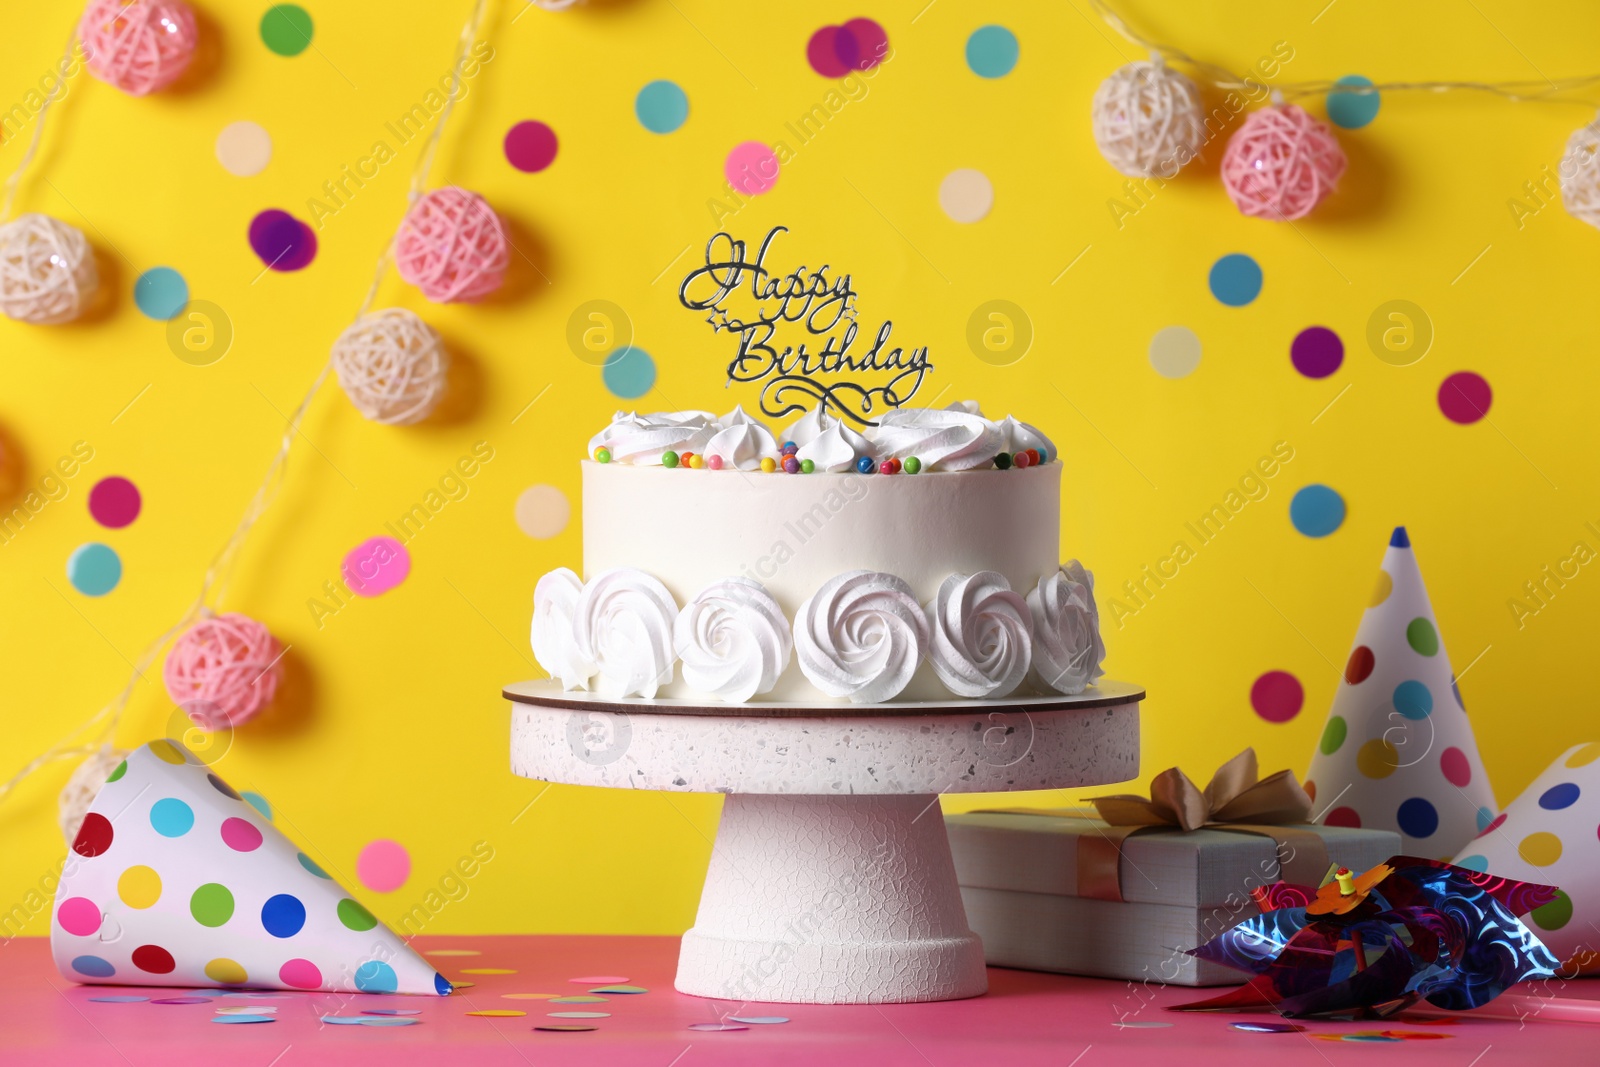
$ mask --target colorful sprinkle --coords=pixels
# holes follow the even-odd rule
[[[920,472],[922,468],[921,460],[913,456],[905,459],[903,465],[904,473],[911,474],[916,474]]]
[[[91,517],[102,526],[114,529],[125,528],[138,518],[141,510],[142,498],[137,487],[128,479],[118,476],[102,478],[91,490],[88,499],[88,506]]]
[[[994,460],[994,464],[997,469],[1006,470],[1012,466],[1012,458],[1010,454],[1002,452],[997,454]]]
[[[527,119],[512,126],[504,137],[503,148],[507,161],[516,169],[525,173],[536,173],[548,168],[557,156],[558,140],[553,128],[542,122]]]
[[[722,457],[716,455],[712,455],[706,458],[706,466],[712,470],[720,470],[723,466],[723,461]]]
[[[700,470],[705,466],[705,459],[700,455],[692,455],[689,465],[692,469]]]
[[[874,472],[876,468],[874,461],[870,456],[862,456],[857,459],[856,468],[859,473],[866,474],[870,474]]]
[[[603,464],[611,462],[612,454],[608,448],[602,447],[596,450],[594,457],[596,461]]]
[[[1025,450],[1014,454],[1012,458],[1012,466],[1018,469],[1025,469],[1032,465],[1032,460]]]
[[[663,452],[662,459],[662,465],[669,469],[676,468],[679,464],[679,457],[676,452],[670,450]]]
[[[799,460],[799,468],[801,473],[808,474],[813,473],[815,469],[815,464],[813,460],[809,459]]]
[[[777,464],[775,459],[771,457],[763,457],[760,461],[760,468],[763,472],[770,473],[775,472],[777,468]]]
[[[800,472],[800,463],[794,456],[790,455],[785,458],[783,464],[783,468],[786,473],[794,474]]]

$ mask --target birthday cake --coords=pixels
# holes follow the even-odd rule
[[[535,587],[532,644],[538,663],[567,690],[591,690],[611,698],[679,698],[700,703],[921,701],[1080,693],[1100,676],[1104,652],[1089,572],[1058,554],[1062,462],[1042,432],[1013,418],[986,419],[971,402],[944,409],[895,408],[858,430],[819,406],[777,435],[739,407],[720,417],[709,412],[621,413],[592,439],[582,469],[583,575],[563,567],[545,574]]]

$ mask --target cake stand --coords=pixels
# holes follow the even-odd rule
[[[695,924],[683,937],[675,988],[687,994],[738,1001],[846,1004],[949,1000],[980,995],[988,988],[981,943],[966,922],[938,800],[940,793],[994,792],[1103,785],[1137,777],[1140,687],[1106,681],[1078,696],[860,706],[834,704],[702,705],[674,699],[618,700],[561,690],[551,682],[524,682],[503,690],[512,703],[511,762],[514,774],[551,783],[726,795]]]

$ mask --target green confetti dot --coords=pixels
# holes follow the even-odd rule
[[[1408,624],[1406,631],[1407,643],[1419,654],[1425,656],[1434,656],[1439,650],[1439,641],[1437,633],[1432,623],[1425,617],[1417,617]]]
[[[1555,931],[1564,927],[1572,918],[1574,909],[1572,901],[1566,892],[1558,889],[1555,899],[1531,912],[1530,917],[1539,928],[1546,931]]]
[[[337,913],[342,925],[357,932],[369,930],[377,925],[377,920],[367,909],[355,900],[347,898],[340,901],[337,907]]]
[[[235,904],[233,894],[224,886],[217,883],[207,883],[197,888],[191,896],[190,909],[195,920],[204,926],[215,928],[224,924],[233,916]]]
[[[1320,742],[1320,750],[1325,755],[1331,755],[1338,751],[1346,740],[1348,729],[1346,721],[1341,716],[1333,716],[1328,720]]]
[[[260,25],[260,32],[263,42],[269,50],[279,55],[289,57],[296,56],[310,46],[313,35],[313,21],[309,13],[302,7],[292,4],[279,4],[268,9],[262,17]]]

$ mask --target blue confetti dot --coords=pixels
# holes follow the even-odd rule
[[[258,793],[247,791],[241,792],[241,797],[261,814],[265,818],[270,821],[273,819],[273,811],[268,801]]]
[[[115,589],[122,576],[122,565],[119,557],[113,549],[103,543],[91,542],[81,546],[72,553],[67,564],[67,575],[70,582],[77,591],[88,596],[103,596]]]
[[[1407,680],[1396,686],[1392,698],[1396,710],[1407,719],[1415,721],[1427,718],[1433,708],[1433,697],[1425,684],[1416,680]]]
[[[1455,866],[1479,872],[1486,872],[1488,865],[1487,857],[1475,854],[1452,861]]]
[[[184,801],[174,798],[164,798],[156,802],[152,807],[150,813],[150,821],[153,828],[164,837],[173,838],[184,836],[193,826],[195,819],[192,808]]]
[[[173,268],[162,266],[149,269],[140,275],[134,286],[134,297],[137,308],[148,317],[162,321],[170,320],[180,313],[189,300],[189,291],[185,279]]]
[[[73,970],[88,977],[105,978],[112,977],[115,973],[115,968],[110,962],[100,957],[92,955],[83,955],[72,959],[71,966]]]
[[[362,964],[355,973],[354,981],[358,990],[369,993],[394,993],[397,989],[398,982],[396,973],[390,965],[382,961],[370,960]]]
[[[1303,487],[1297,491],[1291,501],[1290,508],[1291,523],[1297,531],[1308,537],[1324,537],[1336,531],[1341,526],[1346,514],[1345,504],[1339,493],[1326,485],[1314,484]]]
[[[973,72],[984,78],[993,79],[1005,76],[1013,70],[1019,58],[1019,46],[1016,36],[1008,29],[998,25],[987,25],[973,32],[968,39],[966,46],[966,61]]]
[[[645,85],[636,96],[635,112],[639,122],[649,131],[659,134],[670,133],[680,128],[687,119],[689,103],[684,90],[674,82],[667,80],[656,80]]]
[[[233,1014],[212,1017],[211,1022],[219,1024],[240,1025],[266,1023],[272,1023],[276,1021],[276,1017],[272,1016],[253,1014]]]
[[[1406,835],[1416,838],[1428,838],[1438,829],[1438,814],[1433,805],[1425,798],[1415,797],[1402,802],[1397,811],[1397,820],[1400,830]]]
[[[643,396],[653,387],[656,377],[656,366],[650,355],[642,349],[630,345],[611,351],[602,369],[602,376],[605,386],[612,394],[624,399],[633,399]]]
[[[1578,785],[1571,783],[1561,783],[1545,791],[1539,798],[1539,804],[1542,809],[1554,811],[1564,809],[1570,806],[1578,800],[1580,792]]]
[[[1221,303],[1233,307],[1245,306],[1255,300],[1260,294],[1263,283],[1263,272],[1258,263],[1250,256],[1240,253],[1232,253],[1219,258],[1213,265],[1209,274],[1209,286],[1212,293]]]
[[[1494,821],[1495,813],[1489,807],[1480,807],[1476,812],[1477,828],[1481,834]]]
[[[1336,89],[1327,93],[1326,106],[1329,119],[1335,125],[1345,129],[1358,129],[1367,125],[1377,116],[1381,103],[1380,94],[1375,91],[1366,93],[1342,91]],[[1370,87],[1373,83],[1361,75],[1349,75],[1339,79],[1335,84],[1341,86]]]
[[[304,925],[306,917],[305,906],[295,897],[288,894],[278,894],[269,898],[262,907],[261,919],[264,929],[274,937],[283,938],[293,937]]]

